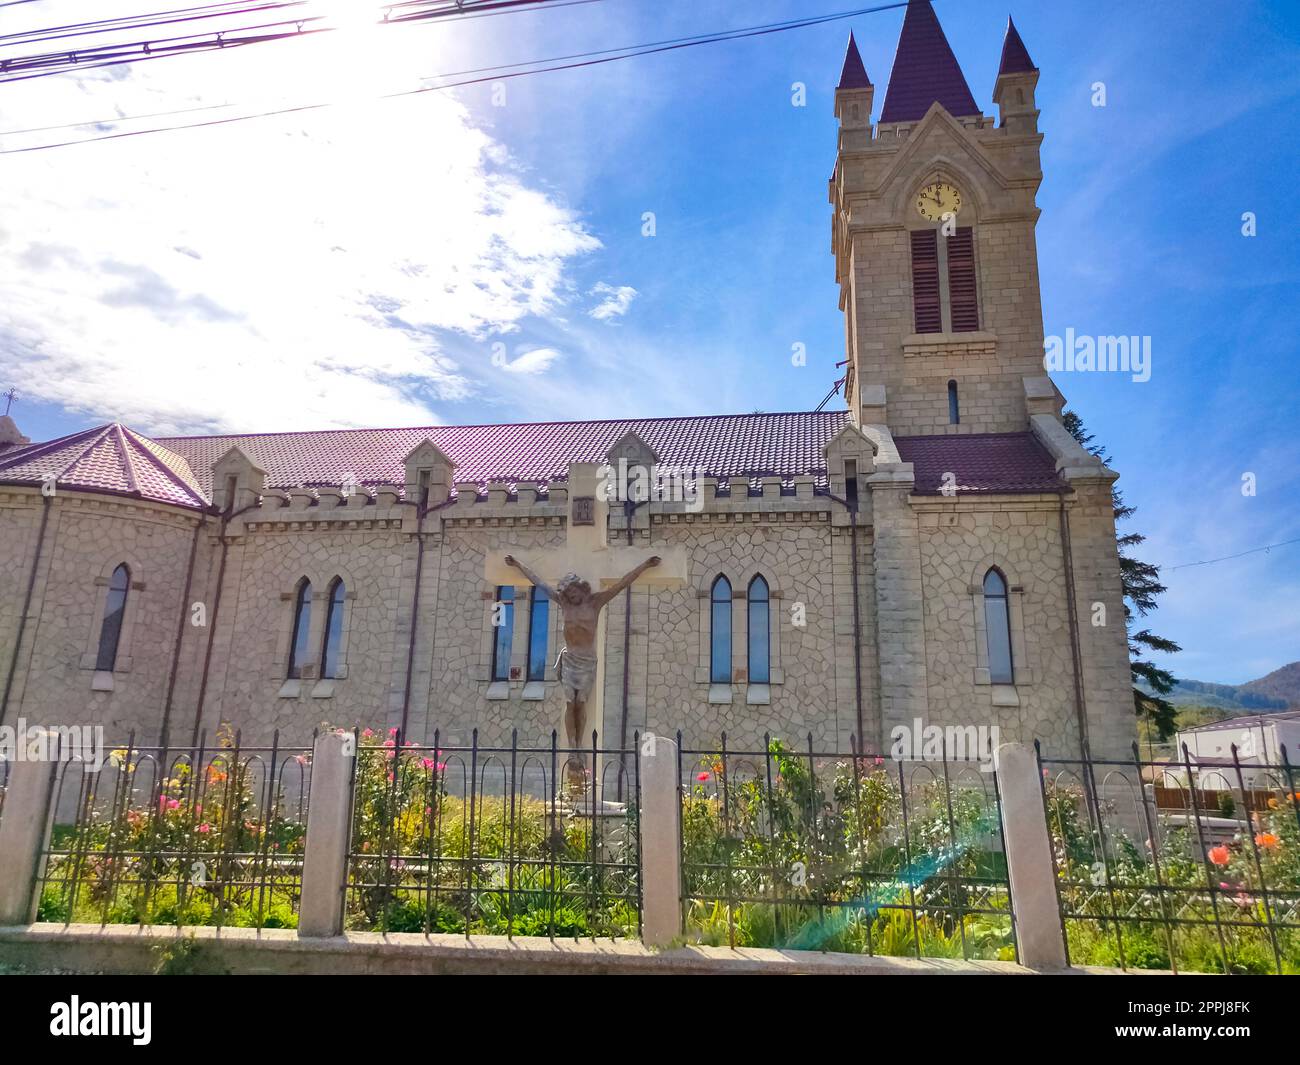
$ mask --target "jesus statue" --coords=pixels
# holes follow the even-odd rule
[[[596,679],[598,659],[596,641],[598,618],[602,608],[636,580],[644,571],[661,563],[660,556],[653,556],[633,569],[607,589],[593,593],[588,582],[573,573],[566,574],[553,589],[536,574],[511,555],[505,555],[505,563],[520,570],[529,581],[561,606],[564,642],[558,658],[557,670],[566,698],[565,729],[568,744],[577,754],[579,768],[577,786],[581,786],[582,761],[580,752],[585,728],[585,710]],[[572,773],[569,784],[574,785]]]

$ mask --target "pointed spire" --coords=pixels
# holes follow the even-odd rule
[[[890,77],[880,121],[884,123],[916,121],[923,117],[936,101],[955,117],[978,115],[981,111],[975,102],[968,85],[929,0],[909,0]]]
[[[871,88],[872,84],[866,71],[852,32],[850,31],[847,49],[837,90]]]
[[[1033,72],[1036,68],[1010,16],[1009,17],[1001,57],[998,75]]]

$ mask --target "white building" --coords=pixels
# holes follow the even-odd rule
[[[1283,766],[1282,748],[1285,744],[1287,757],[1296,768],[1295,777],[1300,782],[1300,710],[1233,718],[1180,731],[1176,737],[1177,760],[1181,761],[1184,745],[1193,767],[1199,769],[1198,778],[1202,789],[1227,790],[1240,788],[1233,761],[1233,747],[1242,768],[1242,781],[1247,789],[1286,787],[1288,783]]]

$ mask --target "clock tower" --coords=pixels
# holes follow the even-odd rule
[[[997,118],[982,114],[928,0],[912,0],[907,8],[879,119],[872,124],[873,87],[852,36],[835,96],[839,148],[829,190],[833,211],[832,245],[846,327],[848,407],[857,426],[884,425],[897,437],[1026,431],[1032,413],[1059,413],[1062,401],[1043,370],[1043,334],[1035,238],[1041,143],[1034,97],[1038,73],[1014,25],[1009,22],[993,94]]]

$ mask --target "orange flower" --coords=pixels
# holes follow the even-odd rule
[[[1223,866],[1227,865],[1230,859],[1230,853],[1227,847],[1223,845],[1219,845],[1210,849],[1207,854],[1210,861],[1217,866]]]
[[[1255,841],[1257,845],[1267,850],[1276,850],[1279,846],[1279,838],[1274,834],[1267,832],[1256,834]]]

